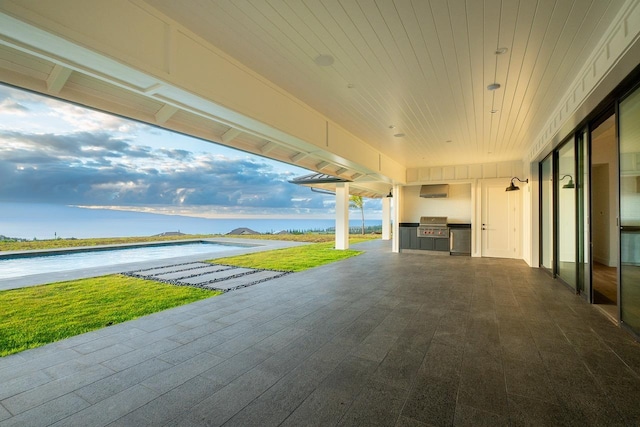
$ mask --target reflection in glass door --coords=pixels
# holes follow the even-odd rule
[[[620,178],[620,291],[621,321],[629,327],[636,333],[640,335],[640,88],[619,104]]]
[[[575,141],[572,139],[558,150],[557,161],[558,173],[555,188],[557,195],[557,210],[558,214],[557,221],[557,275],[577,292],[576,245],[576,206],[575,179],[576,175],[575,164]]]
[[[541,176],[541,247],[540,266],[552,272],[553,268],[553,179],[553,155],[549,155],[541,164],[541,168],[540,172]]]
[[[576,182],[578,214],[578,272],[577,285],[580,293],[587,301],[592,302],[591,281],[591,254],[590,247],[591,243],[590,234],[590,221],[589,176],[590,166],[589,151],[589,141],[587,128],[576,133],[576,144],[578,151],[578,170],[576,176]]]

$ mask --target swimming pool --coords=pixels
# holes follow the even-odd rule
[[[35,274],[66,271],[87,268],[129,263],[167,259],[178,257],[202,254],[210,254],[215,255],[220,252],[246,247],[246,245],[231,245],[200,241],[199,242],[158,244],[139,246],[100,248],[49,252],[45,254],[22,254],[0,259],[0,279],[12,278]]]

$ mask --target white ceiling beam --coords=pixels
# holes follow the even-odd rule
[[[267,141],[260,149],[260,152],[263,154],[267,154],[278,146],[279,145],[271,141]]]
[[[326,167],[329,166],[330,163],[325,161],[322,161],[315,165],[317,170],[321,170]]]
[[[175,113],[179,111],[177,107],[167,104],[165,104],[156,112],[155,117],[157,123],[162,124],[166,123]]]
[[[299,162],[299,161],[308,156],[308,154],[306,153],[300,152],[290,157],[290,160],[295,163]]]
[[[61,65],[56,64],[53,68],[46,81],[47,89],[49,93],[54,94],[58,94],[62,89],[66,83],[71,74],[72,70]]]
[[[156,83],[142,90],[143,93],[149,95],[155,95],[159,90],[163,88],[163,85],[160,83]]]
[[[239,129],[231,128],[225,132],[222,136],[222,142],[226,144],[230,142],[237,137],[242,133]]]

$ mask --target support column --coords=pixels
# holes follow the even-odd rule
[[[400,252],[399,242],[400,234],[399,225],[401,216],[403,195],[403,188],[399,185],[394,185],[393,190],[394,207],[393,214],[393,223],[392,227],[393,231],[392,240],[392,252],[396,253]]]
[[[336,183],[336,205],[335,244],[335,249],[340,250],[344,250],[349,248],[349,183]]]
[[[392,198],[388,197],[384,197],[382,200],[382,240],[391,240],[391,202]]]

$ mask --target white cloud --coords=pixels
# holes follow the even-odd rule
[[[24,105],[19,103],[12,99],[7,98],[0,102],[0,114],[4,114],[20,116],[27,116],[29,113],[29,108]]]

